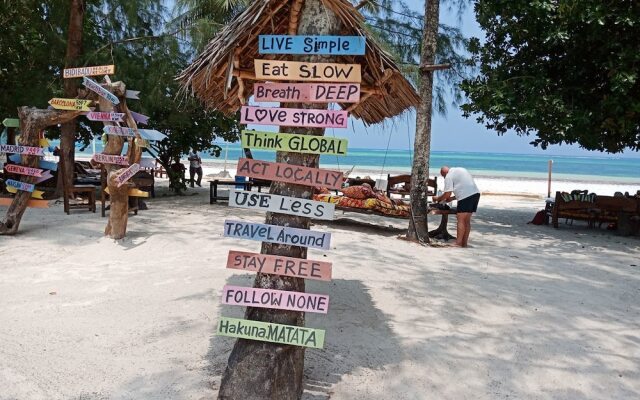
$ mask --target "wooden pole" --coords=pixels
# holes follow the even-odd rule
[[[551,197],[551,186],[552,172],[553,160],[549,160],[548,163],[548,192],[547,197]]]

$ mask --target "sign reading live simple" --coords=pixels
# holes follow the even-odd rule
[[[115,70],[115,65],[104,65],[102,66],[83,67],[63,69],[63,78],[75,78],[79,77],[88,76],[107,75],[114,74]]]
[[[364,55],[366,42],[365,37],[359,36],[298,36],[276,35],[259,35],[259,54],[296,54],[304,55],[309,54],[332,55]]]
[[[299,109],[289,108],[282,108],[242,106],[241,111],[241,123],[247,124],[270,125],[300,127],[335,128],[347,128],[348,112],[341,110],[336,111],[332,110]]]
[[[237,286],[225,285],[223,289],[222,298],[222,303],[224,304],[277,309],[307,312],[323,313],[326,314],[328,310],[329,297],[325,295],[310,294],[302,292],[244,287]]]
[[[127,166],[129,165],[128,159],[126,156],[110,155],[97,153],[93,156],[92,160],[98,163],[107,164],[113,164]]]
[[[89,106],[92,102],[92,100],[71,99],[63,98],[53,98],[48,102],[54,109],[65,110],[71,110],[90,111]]]
[[[108,90],[103,87],[98,83],[90,78],[83,76],[83,85],[109,101],[114,104],[119,104],[120,102],[117,96],[116,96]]]
[[[10,179],[6,179],[6,184],[15,188],[22,191],[33,192],[35,189],[35,185]]]
[[[231,189],[229,196],[229,205],[234,207],[260,210],[312,218],[326,220],[331,220],[334,218],[335,204],[304,199],[271,194]]]
[[[241,158],[237,165],[237,175],[250,177],[260,179],[272,180],[300,185],[325,187],[331,189],[341,189],[343,181],[343,172],[312,168],[296,165]]]
[[[347,150],[348,140],[344,139],[321,136],[306,135],[266,132],[243,130],[241,134],[242,148],[251,148],[282,151],[331,155],[347,155]]]
[[[123,121],[124,113],[106,112],[90,112],[87,114],[87,118],[92,121],[102,121],[121,122]]]
[[[137,173],[140,169],[140,165],[136,163],[135,163],[123,171],[116,179],[117,185],[119,187],[121,186]]]
[[[12,153],[28,155],[35,156],[44,156],[44,148],[39,147],[35,147],[16,145],[10,145],[0,144],[0,153]]]
[[[317,103],[357,103],[360,99],[360,84],[356,83],[348,83],[344,84],[334,83],[255,83],[253,95],[256,102],[294,102]]]
[[[361,83],[361,66],[357,64],[314,63],[310,62],[303,62],[255,59],[254,62],[256,79],[261,80],[282,80],[328,82],[351,83]]]
[[[331,234],[329,233],[289,227],[256,223],[250,223],[241,221],[225,220],[224,225],[224,236],[240,238],[251,240],[260,241],[322,249],[330,249]]]
[[[286,276],[308,279],[327,281],[331,281],[332,263],[289,257],[254,253],[235,251],[229,251],[226,268],[233,269]]]
[[[280,324],[262,322],[256,321],[224,317],[220,317],[217,328],[216,334],[218,335],[277,343],[322,349],[324,344],[325,334],[324,330]]]

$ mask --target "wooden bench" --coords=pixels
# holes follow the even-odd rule
[[[218,196],[218,186],[231,186],[242,185],[244,190],[251,191],[252,184],[250,181],[242,182],[237,182],[234,180],[222,180],[217,179],[213,180],[209,180],[210,188],[210,204],[216,203],[219,200],[229,200],[229,197]]]
[[[387,178],[387,195],[389,198],[393,194],[401,195],[402,197],[406,196],[410,196],[411,186],[411,175],[407,174],[403,175],[392,176],[389,174]],[[434,179],[428,178],[427,183],[427,196],[434,196],[437,192],[437,177],[432,178]],[[428,188],[434,188],[431,190]]]

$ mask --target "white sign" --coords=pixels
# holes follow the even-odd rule
[[[233,189],[230,190],[229,205],[235,207],[253,209],[305,217],[323,220],[334,220],[335,204],[304,199],[277,195],[265,193],[253,192]]]
[[[93,80],[83,75],[83,82],[84,86],[93,91],[102,97],[106,99],[115,105],[119,104],[119,99],[112,93]]]

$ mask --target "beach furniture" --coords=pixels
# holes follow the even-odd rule
[[[393,176],[389,174],[387,178],[387,196],[391,197],[392,194],[400,195],[404,198],[406,196],[410,196],[410,192],[411,176],[410,174],[399,175]],[[427,186],[428,190],[427,195],[432,196],[436,194],[437,190],[437,176],[432,179],[428,179]],[[432,190],[428,188],[433,188]]]
[[[233,187],[240,184],[244,190],[251,190],[252,185],[252,181],[245,181],[244,183],[240,183],[235,180],[231,180],[227,179],[226,180],[218,179],[213,180],[209,180],[210,188],[210,204],[216,203],[219,200],[227,200],[228,202],[229,196],[219,196],[218,186],[229,186]]]
[[[75,209],[87,209],[95,213],[96,211],[96,186],[89,184],[84,185],[76,185],[65,189],[64,200],[64,212],[68,215],[70,214],[70,210]],[[70,198],[76,199],[80,197],[86,201],[71,203]]]

